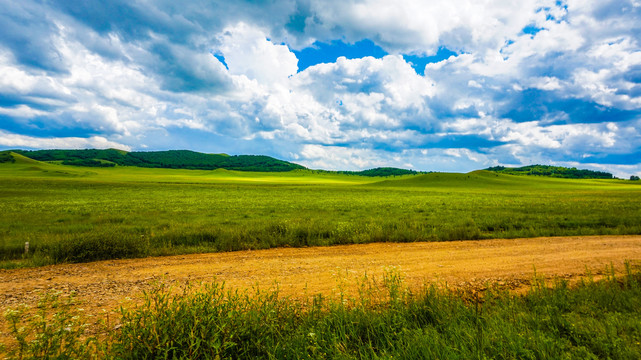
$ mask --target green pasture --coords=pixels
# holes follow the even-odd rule
[[[389,241],[404,242],[547,236],[641,233],[641,183],[624,180],[583,180],[507,175],[481,171],[464,174],[435,173],[397,177],[376,178],[301,170],[279,173],[257,173],[222,170],[182,170],[127,167],[89,168],[39,162],[14,154],[15,161],[0,164],[0,267],[35,266],[54,263],[199,252],[360,243]],[[29,254],[24,254],[24,242],[30,243]]]

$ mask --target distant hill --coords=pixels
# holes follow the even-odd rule
[[[339,174],[348,175],[352,175],[370,177],[384,177],[393,176],[412,175],[416,175],[424,172],[417,172],[419,171],[391,167],[378,167],[376,168],[359,171],[344,171],[316,170],[312,170],[316,173]]]
[[[11,152],[38,161],[59,163],[65,165],[92,167],[132,166],[150,168],[190,169],[210,170],[219,169],[260,172],[284,172],[306,168],[297,164],[261,155],[239,155],[231,156],[224,154],[208,154],[185,150],[154,151],[144,152],[130,152],[114,149],[86,149],[82,150],[13,150],[0,152],[0,163],[16,161]],[[562,178],[587,179],[613,179],[613,174],[606,172],[546,165],[531,165],[522,167],[510,167],[498,166],[485,169],[490,172],[513,175],[529,175]],[[329,173],[373,177],[383,177],[425,174],[425,172],[389,167],[380,167],[361,171],[338,171],[312,170],[318,173]]]
[[[226,154],[207,154],[186,150],[153,151],[147,152],[130,152],[114,149],[99,150],[95,149],[86,149],[84,150],[12,150],[13,152],[38,161],[49,162],[58,162],[64,165],[91,167],[99,167],[130,166],[154,168],[193,169],[201,169],[205,170],[222,169],[242,171],[271,172],[282,172],[306,168],[300,165],[266,156],[256,155],[244,155],[230,156]],[[416,171],[390,167],[380,167],[361,171],[335,171],[313,170],[317,172],[353,175],[371,177],[382,177],[420,174]],[[7,161],[14,161],[9,151],[0,152],[0,163]]]
[[[514,168],[499,166],[487,168],[486,170],[499,173],[514,175],[527,175],[544,176],[560,178],[591,179],[613,179],[613,174],[605,172],[581,169],[542,165],[529,165],[531,166],[517,167]]]
[[[38,165],[43,164],[38,161],[24,156],[13,151],[0,151],[0,163],[6,163],[19,164],[23,165],[25,164],[34,165]]]
[[[276,159],[268,156],[252,155],[245,155],[231,156],[223,154],[207,154],[185,150],[156,151],[144,152],[129,152],[113,149],[99,150],[93,149],[85,150],[37,150],[33,151],[13,150],[14,152],[38,161],[55,161],[67,165],[94,167],[133,166],[152,168],[197,169],[207,170],[222,169],[244,171],[269,172],[282,172],[305,168],[300,165]]]
[[[347,171],[340,171],[340,173],[348,174],[352,174],[361,176],[376,177],[398,176],[407,175],[414,175],[419,174],[419,172],[412,170],[403,169],[391,167],[380,167],[367,170],[351,172]]]

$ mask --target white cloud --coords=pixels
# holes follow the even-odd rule
[[[550,91],[562,89],[562,85],[558,78],[554,77],[545,76],[543,77],[537,77],[532,80],[531,87],[542,90]]]
[[[331,111],[334,119],[349,127],[365,127],[375,129],[401,128],[408,124],[427,126],[428,117],[426,113],[425,99],[434,95],[433,82],[428,78],[417,75],[408,63],[399,56],[386,56],[380,59],[369,57],[358,59],[339,58],[336,63],[318,65],[308,68],[291,79],[295,93],[309,93],[315,101]]]
[[[104,136],[93,136],[88,138],[70,137],[60,137],[42,138],[15,134],[0,130],[0,145],[5,147],[47,149],[74,149],[97,148],[101,149],[110,148],[114,148],[127,151],[132,150],[130,146],[107,140]]]
[[[363,37],[374,38],[388,50],[430,54],[434,54],[440,44],[446,44],[454,48],[469,51],[489,46],[494,47],[502,43],[508,38],[519,33],[521,29],[533,21],[537,15],[537,9],[552,1],[542,1],[528,0],[516,2],[505,0],[497,0],[489,2],[481,2],[470,0],[446,1],[432,1],[408,0],[396,2],[381,0],[368,0],[364,1],[313,2],[312,7],[317,20],[308,23],[309,33],[316,37],[327,36],[338,31],[349,39],[359,39]]]
[[[32,118],[45,116],[53,126],[88,128],[95,132],[110,134],[115,133],[125,135],[138,128],[134,117],[154,114],[159,101],[145,92],[149,87],[154,88],[155,82],[145,76],[137,69],[133,69],[118,60],[110,61],[90,52],[82,45],[67,38],[65,31],[61,31],[61,36],[54,38],[59,53],[70,66],[68,72],[56,76],[44,73],[30,73],[24,70],[7,56],[0,57],[0,88],[3,92],[17,95],[32,103],[44,105],[47,110],[40,110],[24,105],[11,108],[0,108],[0,112],[16,117],[20,115],[27,122]]]
[[[302,141],[316,143],[386,142],[405,141],[417,135],[403,128],[408,124],[423,127],[429,127],[425,101],[433,92],[431,80],[418,75],[400,56],[388,56],[381,59],[367,58],[349,60],[341,57],[336,63],[313,66],[278,83],[263,84],[242,76],[233,76],[238,88],[228,96],[228,117],[241,119],[245,127],[239,134],[248,139],[277,139],[297,142]]]
[[[591,61],[589,68],[582,64],[574,71],[572,81],[577,95],[592,99],[599,104],[607,106],[615,106],[629,110],[641,108],[641,94],[635,95],[629,95],[630,91],[639,85],[626,79],[626,74],[635,67],[641,67],[641,50],[636,42],[627,37],[604,39],[590,47],[586,54]]]
[[[307,164],[313,168],[319,168],[337,170],[357,170],[385,165],[385,160],[378,157],[372,151],[365,149],[358,149],[332,146],[312,145],[304,145],[298,154],[301,160],[300,164]]]
[[[478,169],[479,163],[489,167],[491,164],[485,155],[465,149],[433,149],[428,152],[423,149],[408,149],[396,154],[383,150],[364,148],[349,148],[336,146],[304,145],[296,154],[297,162],[310,168],[318,168],[336,170],[361,170],[379,167],[390,166],[423,170],[450,171],[470,171]]]
[[[71,95],[71,91],[58,82],[55,78],[42,73],[30,73],[21,68],[11,53],[5,50],[0,47],[0,93],[21,96],[29,96],[30,100],[41,103],[59,103]]]
[[[621,129],[612,123],[594,124],[547,125],[537,121],[516,123],[508,119],[496,119],[488,117],[472,119],[460,119],[444,125],[444,134],[475,135],[481,135],[490,140],[496,140],[513,145],[511,155],[519,157],[531,151],[553,151],[559,154],[590,154],[608,151],[617,145],[617,139],[636,137],[637,133],[624,135],[624,132],[630,129]]]
[[[0,114],[16,118],[34,118],[32,117],[47,115],[48,113],[40,110],[34,109],[25,105],[21,105],[11,108],[0,108]]]
[[[628,179],[632,175],[641,176],[641,163],[630,165],[608,164],[578,163],[580,162],[570,162],[563,165],[570,167],[585,168],[612,173],[616,177],[623,179]]]
[[[298,60],[286,45],[277,45],[268,40],[266,34],[261,30],[241,22],[231,27],[225,28],[219,38],[221,45],[218,50],[223,54],[231,75],[244,75],[251,79],[257,80],[261,83],[274,83],[286,81],[289,76],[295,74],[298,69]]]

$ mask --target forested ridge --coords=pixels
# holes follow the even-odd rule
[[[219,169],[266,172],[282,172],[305,168],[300,165],[261,155],[243,155],[231,156],[223,154],[208,154],[185,150],[154,151],[144,152],[129,152],[113,149],[100,150],[94,149],[84,150],[37,150],[33,151],[13,150],[17,153],[38,161],[59,161],[64,165],[87,166],[91,167],[130,166],[153,168],[196,169],[208,170]]]
[[[507,167],[499,166],[487,168],[486,170],[505,174],[516,175],[532,175],[553,177],[562,178],[589,179],[612,179],[613,177],[612,173],[591,170],[544,165],[529,165],[531,166],[517,167]]]

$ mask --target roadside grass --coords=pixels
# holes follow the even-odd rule
[[[302,302],[280,297],[278,289],[245,291],[227,289],[223,283],[213,283],[175,290],[160,284],[145,293],[144,302],[137,307],[121,309],[118,325],[105,324],[103,335],[88,335],[85,330],[87,319],[73,302],[49,295],[43,298],[35,315],[24,308],[8,310],[5,315],[10,323],[10,333],[18,340],[9,349],[9,359],[51,358],[162,359],[392,359],[549,359],[641,359],[641,274],[628,268],[627,275],[616,277],[612,271],[605,279],[598,281],[588,278],[573,287],[561,280],[549,283],[537,278],[526,295],[515,295],[490,284],[486,293],[460,292],[427,286],[417,290],[408,288],[397,271],[389,269],[382,279],[363,279],[357,295],[329,297],[316,296]]]
[[[57,263],[205,252],[379,242],[437,241],[548,236],[641,234],[641,187],[634,182],[619,180],[578,180],[502,175],[481,171],[468,174],[447,174],[439,173],[391,178],[377,178],[298,171],[287,173],[244,173],[218,170],[212,171],[126,168],[91,169],[19,160],[14,164],[0,163],[0,268],[38,266]],[[25,242],[29,242],[29,252],[25,254]]]

